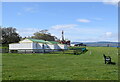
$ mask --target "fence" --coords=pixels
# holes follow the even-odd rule
[[[2,48],[4,49],[0,49],[0,53],[8,53],[9,51],[9,49],[7,48]]]
[[[12,50],[6,49],[2,49],[2,53],[43,53],[46,54],[44,53],[55,54],[73,54],[78,55],[86,52],[88,50],[85,48],[80,48],[72,49],[74,48],[70,49],[20,49]]]

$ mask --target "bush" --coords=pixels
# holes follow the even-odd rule
[[[19,51],[17,50],[10,50],[11,53],[17,53]]]

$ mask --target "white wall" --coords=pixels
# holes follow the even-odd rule
[[[33,43],[33,49],[43,49],[43,43]],[[54,45],[48,44],[44,44],[44,49],[54,49]]]
[[[43,43],[37,43],[33,42],[35,43],[28,41],[30,40],[26,39],[20,43],[13,44],[9,44],[9,49],[11,50],[24,49],[43,49]],[[64,44],[44,44],[44,49],[68,49],[68,46]]]
[[[50,49],[68,49],[68,46],[64,44],[46,44],[48,45]]]
[[[54,45],[47,44],[39,43],[33,43],[33,49],[43,49],[43,45],[44,45],[44,49],[54,49]],[[44,52],[44,50],[33,50],[36,52]],[[45,50],[45,52],[50,52],[52,50]]]
[[[44,49],[55,49],[53,44],[46,44],[46,48]]]
[[[10,50],[23,49],[33,49],[33,45],[32,47],[33,43],[17,43],[15,44],[9,44],[9,48]]]
[[[42,49],[42,45],[44,44],[40,43],[33,43],[33,49]]]
[[[61,49],[61,47],[57,44],[55,44],[54,48],[57,49]]]
[[[58,46],[62,49],[68,49],[68,46],[64,44],[58,44]]]

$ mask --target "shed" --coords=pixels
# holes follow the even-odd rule
[[[13,50],[24,51],[26,50],[28,52],[43,52],[43,50],[47,50],[45,51],[49,52],[55,49],[57,50],[62,49],[68,49],[68,46],[64,44],[60,44],[59,42],[52,41],[48,41],[36,39],[25,39],[19,42],[20,43],[15,43],[9,44],[9,50]]]

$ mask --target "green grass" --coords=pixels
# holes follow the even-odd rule
[[[118,80],[118,59],[117,48],[107,47],[88,47],[88,52],[87,52],[84,54],[78,55],[60,54],[14,54],[10,53],[2,54],[3,60],[3,77],[2,75],[3,80]],[[105,55],[109,55],[112,57],[112,61],[117,63],[115,64],[117,65],[108,65],[104,64],[103,53],[107,54]],[[91,51],[91,55],[90,53]]]
[[[8,44],[0,44],[0,49],[8,49]]]

